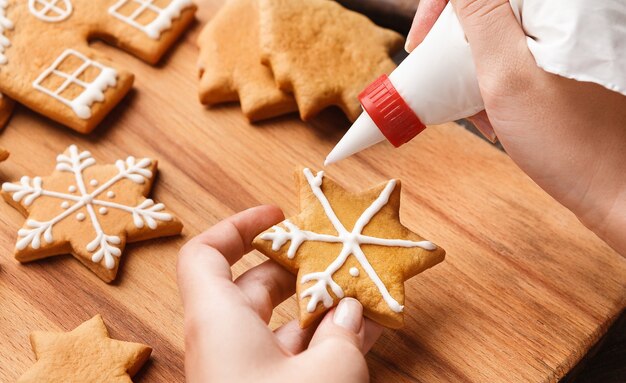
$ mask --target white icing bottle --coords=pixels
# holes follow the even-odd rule
[[[484,109],[469,44],[453,9],[449,2],[425,39],[389,76],[383,76],[367,88],[360,97],[364,111],[346,134],[327,157],[325,164],[331,164],[363,150],[379,142],[387,140],[397,147],[412,139],[428,125],[440,124],[471,116]],[[578,0],[509,0],[514,13],[526,33],[529,48],[539,67],[549,72],[581,81],[592,81],[626,96],[626,0],[604,0],[600,1]]]

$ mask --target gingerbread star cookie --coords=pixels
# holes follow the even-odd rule
[[[107,329],[101,316],[97,315],[68,333],[42,332],[33,332],[30,337],[32,347],[37,359],[36,363],[19,379],[17,383],[58,383],[63,382],[100,383],[126,383],[131,382],[130,378],[135,375],[151,355],[152,349],[146,345],[115,340],[110,338]]]
[[[262,60],[270,66],[280,89],[291,92],[295,95],[302,119],[307,120],[326,107],[332,105],[338,105],[353,122],[362,112],[358,97],[359,93],[368,85],[382,74],[389,74],[396,66],[388,55],[402,47],[403,38],[395,32],[377,26],[363,15],[346,9],[334,1],[324,0],[260,0],[260,29]]]
[[[0,94],[0,129],[4,128],[6,124],[11,116],[13,110],[14,104],[13,100],[10,99],[4,95]]]
[[[210,105],[226,102],[239,101],[244,115],[252,122],[296,111],[297,107],[293,96],[280,90],[276,85],[270,69],[261,63],[259,31],[258,0],[229,0],[204,29],[198,39],[198,45],[200,49],[199,65],[200,71],[200,99],[203,104]]]
[[[182,224],[167,211],[164,205],[147,198],[157,169],[157,161],[147,158],[137,159],[132,156],[109,165],[98,165],[89,151],[79,151],[73,144],[62,154],[57,157],[56,171],[47,177],[22,177],[19,182],[2,184],[2,194],[6,201],[28,217],[24,225],[19,231],[15,251],[15,258],[23,263],[61,254],[70,253],[105,281],[110,282],[115,279],[125,243],[178,234],[182,231]]]
[[[120,68],[116,64],[88,45],[90,39],[99,38],[107,41],[150,63],[156,63],[193,20],[196,7],[191,0],[0,0],[0,92],[33,110],[82,133],[89,133],[129,91],[133,82],[133,74]]]
[[[301,327],[307,327],[344,297],[354,297],[363,304],[366,316],[389,328],[399,328],[403,326],[404,294],[404,281],[443,261],[445,254],[443,249],[417,235],[402,225],[399,219],[400,195],[400,181],[392,180],[362,193],[350,193],[320,172],[316,174],[305,168],[296,175],[300,193],[300,214],[284,221],[256,237],[253,242],[254,247],[298,276],[296,294],[299,300],[300,322]]]

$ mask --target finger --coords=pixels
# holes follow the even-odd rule
[[[275,336],[287,352],[296,355],[306,350],[318,325],[315,324],[310,326],[305,329],[300,328],[299,324],[299,320],[292,320],[274,331]]]
[[[282,219],[282,214],[278,208],[265,206],[247,210],[221,222],[192,240],[181,249],[178,261],[178,281],[182,297],[185,316],[185,329],[186,367],[188,371],[218,371],[220,366],[216,359],[208,356],[218,354],[228,358],[236,358],[244,363],[250,362],[262,354],[264,358],[280,358],[281,352],[271,333],[248,304],[248,299],[231,280],[230,265],[250,249],[250,243],[256,235]]]
[[[448,0],[423,0],[419,2],[416,14],[406,40],[405,50],[410,53],[412,51],[422,42],[432,27],[447,4]]]
[[[186,314],[191,312],[195,315],[210,316],[214,311],[229,306],[247,305],[247,301],[236,286],[232,283],[230,265],[241,257],[245,251],[249,251],[251,241],[256,235],[282,219],[282,213],[278,208],[270,206],[261,206],[244,211],[222,221],[191,240],[180,250],[177,269],[179,287]]]
[[[283,220],[284,216],[282,212],[278,207],[269,205],[264,205],[248,209],[223,220],[204,232],[190,240],[189,244],[193,246],[207,246],[215,249],[223,255],[231,266],[252,249],[252,241],[257,235],[273,225]]]
[[[260,265],[248,270],[237,279],[235,283],[249,300],[249,304],[267,324],[271,318],[273,309],[295,293],[295,281],[296,277],[272,260],[268,260]]]
[[[294,360],[302,361],[316,365],[327,365],[331,364],[335,366],[330,374],[323,370],[319,371],[320,380],[327,379],[331,381],[368,381],[369,377],[367,366],[364,356],[365,336],[365,326],[362,314],[363,310],[362,305],[356,300],[352,298],[343,298],[336,307],[327,313],[314,334],[307,351],[300,354]]]
[[[314,348],[326,342],[337,342],[352,346],[359,350],[363,350],[364,342],[363,307],[359,301],[353,298],[345,298],[340,301],[338,305],[326,315],[318,327],[310,343],[310,348]]]
[[[368,318],[364,318],[364,338],[362,350],[364,354],[370,351],[373,346],[382,334],[383,330],[383,326],[379,324]]]
[[[485,110],[484,110],[468,118],[473,124],[480,133],[492,143],[496,143],[498,140],[497,136],[491,123]]]
[[[515,16],[509,0],[452,0],[457,15],[469,42],[476,66],[480,82],[483,75],[499,85],[509,87],[513,85],[507,79],[512,79],[523,74],[523,71],[529,68],[529,62],[534,62],[526,44],[526,37]]]

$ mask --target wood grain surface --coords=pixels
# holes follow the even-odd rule
[[[402,222],[447,250],[446,262],[407,282],[406,329],[386,332],[368,357],[373,382],[525,381],[552,382],[563,376],[606,331],[626,303],[626,260],[611,250],[518,170],[508,157],[455,124],[433,127],[399,150],[383,144],[327,170],[329,175],[355,190],[395,177],[403,180]],[[197,101],[196,37],[204,23],[215,13],[223,1],[199,1],[198,22],[158,68],[97,42],[97,47],[136,74],[135,91],[89,137],[80,135],[20,108],[0,137],[0,145],[11,150],[11,157],[0,165],[0,181],[16,180],[23,175],[44,175],[53,170],[55,156],[73,143],[91,151],[101,164],[128,155],[158,157],[160,172],[152,195],[178,215],[186,225],[182,236],[128,245],[116,284],[107,285],[69,256],[21,265],[11,257],[17,231],[25,218],[5,203],[0,203],[0,382],[12,382],[34,362],[27,335],[34,330],[69,330],[96,314],[102,314],[114,338],[147,343],[155,349],[151,360],[134,381],[141,382],[183,382],[183,314],[177,290],[175,270],[177,250],[187,239],[224,217],[248,207],[264,203],[280,204],[288,215],[296,213],[297,200],[291,174],[297,164],[319,168],[325,156],[349,125],[337,111],[328,111],[307,125],[291,115],[254,126],[247,123],[235,104],[206,110]],[[278,326],[297,315],[293,297],[276,310],[271,326]],[[235,266],[235,275],[264,260],[258,253],[251,253]]]

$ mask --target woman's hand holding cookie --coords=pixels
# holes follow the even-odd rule
[[[255,236],[285,218],[278,207],[262,206],[244,211],[221,222],[189,241],[180,252],[178,267],[178,278],[185,311],[186,375],[187,382],[278,382],[287,381],[310,382],[367,382],[369,376],[364,357],[382,331],[380,326],[362,316],[362,305],[354,299],[345,299],[325,316],[319,325],[301,330],[296,319],[273,331],[267,326],[274,308],[294,293],[295,277],[273,261],[267,261],[249,270],[233,281],[230,267],[252,249],[251,243]]]
[[[453,5],[468,39],[476,66],[478,79],[486,110],[471,118],[478,129],[493,141],[497,136],[509,155],[533,180],[553,197],[577,215],[581,221],[621,254],[626,255],[626,236],[622,235],[626,227],[626,178],[623,171],[626,160],[626,97],[594,83],[576,81],[549,73],[538,67],[527,45],[525,33],[515,18],[509,0],[452,0]],[[424,38],[446,5],[448,0],[421,0],[412,29],[407,40],[407,50],[412,51]]]

